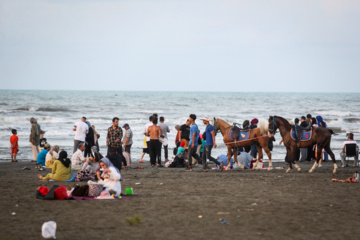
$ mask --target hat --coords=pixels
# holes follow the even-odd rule
[[[200,119],[200,120],[204,120],[210,122],[211,120],[208,116],[204,116],[206,117]]]
[[[129,127],[129,124],[125,123],[122,128]]]
[[[258,123],[258,119],[256,118],[255,118],[251,120],[251,124],[257,124]]]
[[[50,147],[50,144],[48,143],[47,142],[44,146],[45,149]]]
[[[180,147],[184,147],[185,145],[184,141],[183,143],[182,141],[180,144]]]

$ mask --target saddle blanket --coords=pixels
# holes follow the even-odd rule
[[[236,141],[240,141],[247,140],[249,137],[249,131],[240,131],[239,134],[238,140],[237,138]],[[233,138],[232,137],[232,129],[230,129],[229,134],[230,139],[233,140],[235,139]]]
[[[302,133],[302,137],[301,135],[300,141],[306,141],[311,139],[311,131],[305,131],[303,132]],[[294,130],[292,128],[290,134],[292,139],[295,140],[296,140],[296,134]]]

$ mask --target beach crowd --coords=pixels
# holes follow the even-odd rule
[[[121,171],[131,165],[131,148],[133,144],[133,133],[128,122],[119,127],[119,118],[115,117],[112,120],[112,125],[107,129],[106,142],[107,147],[105,157],[100,153],[99,144],[100,135],[85,117],[82,117],[80,121],[75,123],[72,130],[75,131],[73,152],[70,160],[67,153],[57,145],[51,146],[44,137],[45,132],[35,118],[30,118],[31,128],[29,139],[33,155],[33,160],[36,164],[35,168],[42,170],[49,167],[53,171],[45,176],[37,175],[40,180],[64,181],[68,180],[83,181],[97,181],[103,185],[105,192],[112,191],[119,195],[121,191]],[[211,153],[213,148],[217,148],[216,137],[216,131],[211,123],[212,119],[206,116],[200,119],[206,127],[202,134],[196,122],[197,118],[196,114],[191,114],[184,124],[175,126],[176,134],[175,141],[175,147],[172,152],[172,158],[169,160],[169,140],[167,135],[170,131],[170,127],[166,124],[163,115],[159,118],[157,114],[149,115],[149,121],[143,128],[143,152],[139,162],[144,163],[143,159],[145,155],[149,154],[151,167],[185,168],[190,172],[195,164],[202,165],[202,171],[206,172],[209,168],[207,164],[211,160],[220,171],[229,163],[228,156],[223,154],[214,158]],[[238,152],[239,163],[246,168],[251,168],[257,156],[257,148],[255,144],[248,147],[239,147]],[[306,129],[310,127],[327,127],[326,123],[321,116],[313,117],[308,114],[299,118],[295,118],[291,124]],[[316,157],[316,145],[306,148],[299,148],[294,159],[298,161],[313,161]],[[354,166],[358,166],[358,154],[359,148],[352,133],[347,133],[347,140],[343,145],[343,150],[340,154],[342,167],[347,167],[345,144],[356,144],[356,152]],[[10,138],[11,148],[11,162],[17,162],[16,157],[19,147],[16,128],[11,130],[13,134]],[[246,119],[242,124],[242,130],[250,130],[258,127],[259,120],[255,118],[250,121]],[[268,146],[271,152],[275,138],[271,135]],[[232,168],[240,168],[231,158],[230,163]],[[328,160],[328,154],[324,151],[321,157],[324,161]],[[164,161],[162,161],[162,149],[164,149]],[[73,175],[71,170],[77,170]],[[288,155],[285,159],[287,162]]]

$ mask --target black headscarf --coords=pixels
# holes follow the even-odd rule
[[[70,166],[71,162],[72,161],[68,158],[67,157],[67,152],[65,151],[61,151],[59,154],[59,159],[58,159],[67,169]]]

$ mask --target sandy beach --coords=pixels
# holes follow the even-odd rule
[[[48,201],[36,199],[35,195],[38,185],[50,187],[56,183],[39,181],[36,176],[51,171],[39,172],[32,163],[9,163],[0,163],[1,198],[0,239],[41,239],[41,227],[44,222],[52,220],[57,223],[56,239],[228,239],[232,238],[239,239],[357,239],[360,233],[360,206],[359,202],[360,192],[358,183],[336,183],[331,181],[332,178],[345,179],[351,176],[357,170],[353,167],[339,168],[338,174],[332,175],[332,163],[325,163],[312,174],[306,173],[312,163],[299,163],[305,172],[285,174],[285,170],[274,169],[270,173],[265,170],[250,171],[234,170],[226,172],[213,170],[203,173],[200,166],[196,166],[192,172],[186,172],[182,169],[151,168],[148,164],[133,164],[133,168],[122,172],[123,179],[122,188],[133,187],[134,194],[130,199],[114,200],[66,200]],[[143,222],[132,226],[127,223],[124,218],[139,215]],[[286,163],[275,163],[274,167],[286,167]],[[137,166],[144,166],[146,169],[133,169]],[[63,182],[62,184],[66,186],[75,183]],[[32,170],[21,170],[27,166]],[[227,223],[220,223],[223,218]]]

